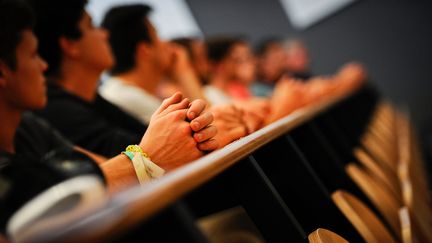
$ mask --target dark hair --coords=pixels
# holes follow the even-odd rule
[[[16,67],[16,49],[18,45],[21,41],[21,37],[22,31],[27,30],[32,30],[34,23],[34,16],[31,10],[24,2],[17,0],[0,0],[0,60],[4,61],[13,71]]]
[[[185,48],[191,60],[195,59],[194,58],[193,51],[193,43],[198,40],[197,38],[187,37],[182,37],[180,38],[175,38],[171,40],[172,42],[177,44],[180,45]]]
[[[245,44],[246,42],[243,38],[239,37],[215,37],[207,39],[206,44],[207,45],[208,57],[211,62],[219,62],[223,60],[229,53],[233,47],[234,45],[241,44]]]
[[[60,75],[60,68],[62,60],[62,51],[59,44],[59,38],[63,36],[72,39],[79,39],[82,34],[79,29],[79,22],[83,17],[87,0],[26,0],[32,7],[36,15],[36,25],[34,31],[39,40],[39,52],[42,58],[46,60],[49,65],[49,69],[45,72],[49,76],[56,76]]]
[[[281,45],[282,43],[282,39],[277,37],[269,37],[259,42],[255,49],[255,54],[258,56],[263,56],[268,50],[271,46],[277,44]]]
[[[151,7],[144,4],[135,4],[129,5],[115,7],[109,10],[103,19],[102,26],[108,30],[110,34],[109,41],[116,60],[114,67],[109,71],[113,74],[116,74],[128,71],[134,67],[135,63],[135,53],[137,44],[142,41],[149,43],[153,42],[152,41],[148,24],[146,23],[148,15],[151,11]]]

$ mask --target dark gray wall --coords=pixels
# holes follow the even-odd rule
[[[303,38],[309,46],[313,62],[312,67],[313,72],[317,74],[332,73],[345,62],[352,60],[362,61],[367,67],[374,82],[382,92],[394,102],[408,105],[418,126],[432,125],[432,100],[430,96],[432,89],[432,1],[407,0],[399,1],[360,0],[341,11],[304,31],[295,31],[289,22],[278,0],[187,0],[198,23],[206,36],[229,33],[238,34],[245,34],[254,43],[265,36],[295,36]]]

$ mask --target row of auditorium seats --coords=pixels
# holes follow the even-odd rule
[[[430,200],[426,177],[414,130],[407,112],[396,108],[381,97],[373,87],[366,86],[349,95],[317,106],[296,112],[269,126],[232,144],[141,188],[133,188],[99,204],[86,213],[53,225],[45,222],[45,226],[22,233],[19,240],[36,242],[63,241],[158,242],[365,242],[432,242],[432,218]],[[236,213],[247,215],[246,221],[235,218]],[[219,214],[213,226],[211,222],[205,219]]]

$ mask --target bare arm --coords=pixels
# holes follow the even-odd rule
[[[100,155],[94,153],[78,146],[74,146],[74,149],[88,156],[92,159],[98,164],[102,171],[104,175],[107,182],[108,190],[111,194],[119,191],[131,185],[138,183],[134,168],[129,158],[124,155],[119,155],[115,157],[108,160],[108,159]]]
[[[77,151],[82,153],[86,155],[95,161],[99,165],[107,161],[107,158],[103,156],[97,154],[83,148],[79,146],[74,146],[74,149]]]
[[[105,176],[107,183],[109,192],[114,193],[119,191],[130,186],[139,183],[132,163],[128,157],[124,155],[119,155],[100,165],[100,166]]]
[[[171,75],[173,80],[180,86],[181,90],[184,94],[184,95],[192,100],[199,99],[206,100],[202,90],[201,83],[196,73],[191,64],[186,51],[184,48],[176,44],[171,44],[173,55],[173,62],[172,71]]]
[[[270,108],[271,110],[269,115],[265,121],[265,125],[269,124],[291,113],[295,110],[303,106],[304,104],[303,94],[305,89],[303,84],[295,81],[297,80],[289,78],[282,78],[277,84],[272,95],[270,103]]]

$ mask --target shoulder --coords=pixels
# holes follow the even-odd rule
[[[273,86],[271,85],[260,82],[254,82],[251,86],[251,90],[255,96],[266,97],[270,96],[273,90]]]
[[[76,117],[81,114],[93,114],[92,108],[90,103],[85,101],[78,97],[56,86],[50,85],[48,88],[48,102],[44,109],[34,112],[38,115],[41,116],[51,122],[64,118],[70,119],[72,117]],[[70,115],[73,114],[73,116]]]
[[[29,112],[24,113],[24,114],[15,136],[15,144],[17,152],[32,157],[36,158],[40,158],[50,151],[57,148],[72,147],[73,145],[45,120],[36,116]]]

